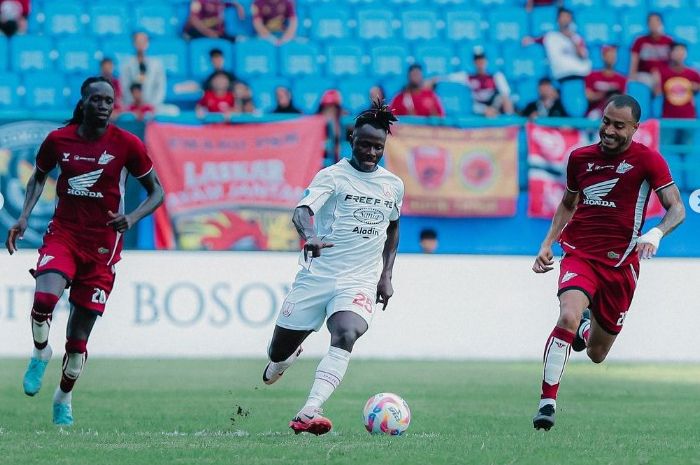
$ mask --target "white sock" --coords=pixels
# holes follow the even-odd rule
[[[56,403],[66,404],[70,404],[72,399],[72,391],[67,393],[62,391],[59,386],[57,387],[54,393],[53,402]]]
[[[50,325],[51,321],[50,319],[40,322],[34,319],[35,318],[30,318],[31,322],[32,335],[35,342],[41,344],[48,341],[50,329]]]
[[[538,408],[541,408],[546,405],[552,405],[556,410],[556,400],[554,399],[541,399]]]
[[[331,346],[326,354],[318,365],[314,381],[307,401],[304,407],[320,407],[326,401],[341,382],[347,369],[350,357],[350,352]]]
[[[52,355],[52,351],[51,346],[47,344],[43,349],[38,349],[34,346],[32,353],[32,358],[35,358],[43,361],[47,361],[51,359]]]
[[[276,374],[286,371],[293,363],[297,358],[297,353],[299,349],[296,349],[288,358],[280,362],[273,362],[271,360],[265,374],[265,378],[269,379]]]

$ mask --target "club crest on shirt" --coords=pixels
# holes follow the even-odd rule
[[[383,193],[386,197],[390,198],[391,196],[391,190],[390,185],[385,183],[386,184],[382,184],[382,187]]]
[[[40,260],[39,263],[38,267],[40,268],[44,266],[53,259],[54,259],[54,256],[47,255],[43,255]]]
[[[616,173],[623,174],[631,170],[634,166],[628,163],[624,160],[617,166]]]
[[[579,275],[576,273],[571,272],[567,271],[564,275],[561,280],[561,283],[564,283],[573,278]]]
[[[285,301],[283,304],[282,311],[282,315],[285,317],[289,317],[293,311],[295,304],[291,302]]]
[[[112,155],[107,153],[105,149],[101,155],[98,160],[98,164],[101,165],[105,165],[107,164],[115,158],[116,157]]]
[[[62,162],[67,162],[69,159],[71,154],[69,153],[64,152],[62,155],[63,157]]]
[[[610,251],[607,253],[607,257],[611,259],[619,259],[620,257],[620,255],[619,254],[612,251]]]

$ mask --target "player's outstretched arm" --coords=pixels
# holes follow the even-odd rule
[[[684,221],[685,217],[685,208],[679,190],[675,184],[673,184],[656,192],[659,198],[666,211],[666,212],[659,225],[653,228],[643,235],[638,238],[636,249],[640,258],[644,259],[651,258],[657,252],[661,238],[668,234]]]
[[[575,211],[579,196],[578,192],[572,192],[567,189],[555,213],[549,230],[541,246],[532,269],[536,273],[545,273],[553,269],[553,258],[552,245],[559,237],[564,227],[572,217]]]
[[[17,250],[16,243],[18,238],[21,240],[26,229],[28,219],[33,209],[40,198],[44,188],[47,178],[47,174],[35,168],[28,181],[22,213],[15,224],[9,229],[7,239],[5,244],[9,253],[12,254]]]
[[[312,258],[321,257],[321,249],[326,248],[333,247],[333,243],[323,241],[316,236],[316,234],[312,218],[313,212],[308,206],[302,205],[294,209],[292,221],[300,237],[305,241],[304,248],[304,252],[307,258],[310,254]]]
[[[108,212],[112,219],[106,223],[120,233],[122,233],[129,229],[144,217],[151,214],[154,211],[163,203],[164,197],[164,191],[155,170],[151,170],[148,174],[138,179],[141,184],[147,192],[147,198],[134,210],[128,214],[116,214],[110,211]]]
[[[397,251],[399,240],[399,219],[390,222],[387,231],[387,237],[383,251],[383,267],[382,272],[377,289],[377,297],[376,301],[383,304],[383,310],[387,307],[388,303],[394,292],[392,283],[393,267]]]

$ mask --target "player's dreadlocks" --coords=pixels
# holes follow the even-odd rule
[[[383,103],[381,99],[377,98],[372,101],[372,105],[370,109],[364,111],[357,116],[354,127],[358,128],[363,125],[368,124],[378,129],[382,129],[386,131],[390,134],[391,132],[390,128],[392,124],[398,120],[389,107]]]
[[[82,99],[86,97],[88,87],[92,84],[98,82],[105,82],[109,84],[113,89],[114,87],[113,83],[108,79],[101,76],[87,78],[82,84],[80,89],[81,97],[77,103],[75,108],[71,119],[65,122],[66,125],[75,124],[80,124],[83,122],[84,116],[82,104]]]

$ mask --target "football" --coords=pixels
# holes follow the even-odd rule
[[[376,434],[399,435],[406,431],[409,426],[411,419],[411,415],[410,410],[406,402],[398,395],[391,393],[380,393],[369,398],[364,407],[363,416],[365,428],[372,434]]]

